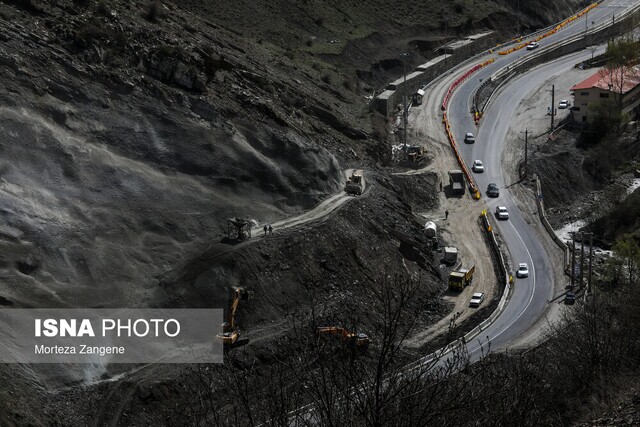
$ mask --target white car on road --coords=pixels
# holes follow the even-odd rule
[[[516,272],[516,277],[520,278],[524,278],[528,277],[529,273],[528,269],[528,265],[525,263],[519,263],[518,268],[518,270]]]
[[[496,215],[498,219],[503,220],[508,220],[509,218],[509,214],[507,208],[503,206],[498,206],[496,209]]]
[[[481,160],[474,160],[473,164],[472,169],[474,172],[480,173],[484,172],[484,166]]]
[[[483,302],[484,298],[484,293],[479,292],[473,294],[469,304],[470,307],[479,307],[482,302]]]
[[[558,106],[558,109],[564,109],[568,108],[570,104],[569,103],[567,100],[561,100]]]
[[[539,43],[534,41],[534,42],[529,43],[526,48],[527,50],[531,50],[535,49],[539,47]]]

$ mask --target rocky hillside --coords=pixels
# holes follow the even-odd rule
[[[149,295],[157,276],[197,253],[209,239],[222,237],[227,217],[240,216],[264,223],[309,208],[344,185],[343,169],[351,165],[368,166],[385,152],[385,126],[367,111],[366,84],[358,80],[353,70],[381,59],[391,50],[425,36],[442,37],[443,22],[461,32],[501,26],[490,21],[510,12],[506,5],[488,1],[472,6],[464,0],[429,9],[409,2],[394,5],[395,20],[385,19],[392,11],[386,3],[376,2],[369,7],[305,1],[287,9],[284,2],[270,2],[253,10],[248,3],[189,2],[61,1],[16,0],[0,3],[3,28],[0,61],[3,67],[0,116],[3,124],[2,160],[3,204],[6,285],[0,291],[3,301],[16,306],[60,306],[147,305],[155,299]],[[574,2],[560,2],[555,15],[531,19],[559,18],[570,10]],[[355,49],[363,61],[349,54]],[[335,45],[331,53],[320,48]],[[76,286],[92,291],[78,293]]]
[[[349,306],[344,293],[346,285],[368,283],[388,265],[411,263],[401,274],[428,271],[424,297],[438,291],[439,276],[427,254],[408,249],[389,236],[416,232],[412,209],[435,209],[434,176],[391,179],[379,161],[389,152],[385,119],[369,113],[367,96],[400,70],[397,52],[418,45],[412,60],[418,63],[433,54],[432,48],[454,36],[491,28],[512,35],[515,26],[513,3],[494,0],[418,3],[413,1],[352,3],[332,1],[184,1],[4,0],[0,2],[0,66],[0,128],[0,199],[2,203],[0,305],[14,307],[166,307],[226,306],[230,283],[247,283],[267,273],[261,292],[270,305],[246,320],[255,327],[280,321],[299,304],[309,303],[301,289],[315,284],[329,307]],[[220,260],[203,255],[226,234],[226,218],[240,216],[261,224],[304,212],[344,187],[344,170],[353,166],[375,171],[373,201],[334,216],[329,237],[296,235],[279,244],[266,244]],[[45,402],[37,397],[69,380],[64,371],[15,367],[0,372],[2,378],[20,377],[11,390],[1,390],[0,424],[48,424],[60,400],[42,414],[32,410]],[[559,19],[577,7],[578,0],[563,0],[541,9],[538,2],[522,2],[522,19],[531,28]],[[94,403],[114,390],[102,389],[90,397]],[[28,397],[36,401],[22,407],[15,402]],[[372,242],[364,252],[359,249],[360,241]],[[81,424],[91,423],[91,414],[85,414]]]

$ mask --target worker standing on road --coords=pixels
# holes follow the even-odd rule
[[[271,224],[269,224],[268,229],[270,235],[274,234],[273,233],[273,229]]]
[[[445,219],[448,219],[449,212],[447,209],[445,212]]]
[[[263,230],[264,230],[264,234],[266,237],[267,233],[267,225],[264,225]]]

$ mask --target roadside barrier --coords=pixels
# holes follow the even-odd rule
[[[492,249],[496,255],[498,262],[498,266],[500,273],[499,282],[504,284],[504,289],[497,307],[489,317],[463,336],[455,340],[446,346],[416,361],[406,366],[408,370],[417,369],[425,365],[429,364],[464,345],[472,340],[482,332],[488,328],[502,312],[506,306],[510,297],[513,286],[513,278],[509,273],[503,256],[493,230],[488,219],[486,209],[480,213],[480,218],[483,229],[488,233],[490,240]]]
[[[475,328],[468,333],[463,338],[464,342],[468,342],[484,330],[500,315],[507,303],[509,298],[511,289],[513,285],[513,279],[508,270],[503,256],[496,238],[495,233],[489,222],[486,209],[481,212],[480,217],[487,232],[490,240],[492,249],[496,255],[500,272],[500,277],[497,279],[504,284],[504,291],[496,309],[488,318]]]
[[[598,6],[598,2],[593,3],[578,13],[566,19],[560,23],[555,27],[533,39],[533,41],[537,42],[547,37],[552,35],[567,25],[580,18],[591,10]],[[521,49],[527,46],[529,43],[528,41],[523,43],[509,49],[498,52],[499,55],[507,55],[511,53]]]
[[[448,139],[453,150],[457,160],[467,180],[472,197],[476,200],[480,199],[481,195],[473,176],[469,171],[466,164],[462,158],[453,134],[451,131],[450,124],[447,118],[446,111],[443,114],[443,122]]]
[[[482,112],[480,110],[480,112],[476,109],[474,107],[473,116],[474,122],[476,126],[479,126],[479,123],[482,116]]]
[[[456,88],[465,80],[470,76],[482,68],[494,62],[496,60],[492,58],[474,66],[468,70],[461,76],[456,79],[450,86],[447,91],[443,100],[441,107],[443,111],[443,122],[448,139],[458,162],[469,183],[469,188],[473,198],[477,200],[481,198],[481,194],[473,176],[469,171],[460,153],[454,136],[451,130],[450,124],[447,118],[446,110],[448,105],[449,100]]]
[[[465,72],[463,75],[459,77],[451,84],[446,93],[441,106],[442,111],[446,111],[448,104],[450,98],[456,88],[465,80],[473,74],[482,68],[494,62],[496,59],[492,58],[474,66]]]
[[[546,216],[543,197],[540,181],[536,173],[535,177],[536,185],[536,203],[541,221],[545,229],[547,230],[554,241],[563,251],[563,268],[566,274],[570,275],[570,268],[569,263],[570,251],[568,246],[559,238],[550,224]]]

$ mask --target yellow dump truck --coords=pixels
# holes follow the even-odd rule
[[[467,269],[461,269],[451,272],[449,278],[449,288],[452,290],[461,291],[468,285],[472,282],[475,269],[475,264],[471,268]]]

